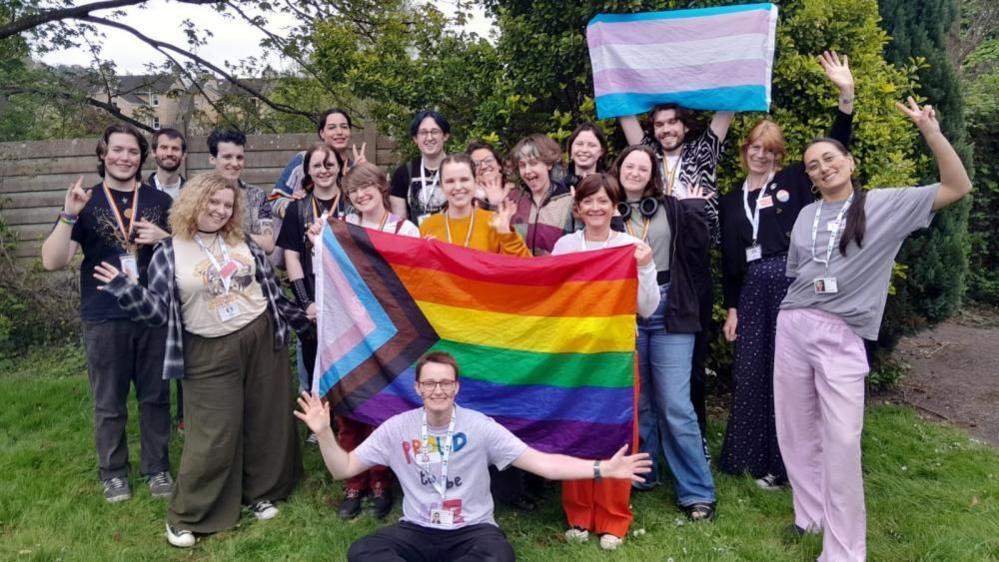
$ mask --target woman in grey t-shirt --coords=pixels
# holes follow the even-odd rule
[[[799,532],[824,532],[822,560],[859,561],[866,558],[866,526],[861,465],[861,432],[863,423],[864,381],[869,369],[862,339],[876,339],[895,257],[904,239],[913,231],[929,226],[934,212],[963,198],[972,188],[962,162],[941,132],[934,110],[928,105],[921,108],[909,97],[908,105],[896,104],[917,125],[935,157],[940,173],[939,184],[913,188],[863,190],[854,186],[852,179],[855,163],[848,151],[834,139],[820,139],[807,146],[803,158],[806,170],[822,199],[801,210],[792,232],[787,261],[787,277],[794,277],[777,319],[774,374],[774,397],[778,439],[793,492],[795,526]]]

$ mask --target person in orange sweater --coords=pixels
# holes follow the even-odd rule
[[[487,211],[473,206],[475,183],[474,166],[469,156],[460,153],[447,156],[441,163],[441,184],[447,203],[444,210],[429,217],[420,225],[420,235],[473,249],[494,253],[527,257],[532,255],[520,235],[510,228],[510,221],[516,207],[509,201],[503,201],[496,212]]]

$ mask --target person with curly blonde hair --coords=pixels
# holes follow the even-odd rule
[[[94,276],[133,319],[154,326],[167,325],[167,340],[163,371],[163,379],[183,379],[186,432],[181,464],[167,516],[167,541],[175,547],[189,547],[195,544],[194,533],[212,533],[237,525],[243,503],[262,521],[279,514],[272,502],[289,496],[302,474],[301,455],[291,415],[291,376],[287,350],[291,327],[302,333],[312,327],[304,312],[282,295],[264,250],[242,229],[243,193],[218,173],[210,173],[191,178],[175,203],[169,220],[174,234],[157,246],[150,263],[148,285],[144,287],[106,261],[95,268]]]

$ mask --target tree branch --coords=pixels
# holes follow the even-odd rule
[[[68,19],[80,19],[94,11],[144,4],[147,0],[102,0],[102,1],[46,11],[21,18],[0,27],[0,40],[9,37],[45,24]],[[177,2],[191,4],[210,4],[218,2],[218,0],[176,0]]]
[[[122,113],[118,107],[114,104],[102,101],[89,96],[84,96],[83,101],[89,105],[103,110],[114,117],[126,122],[142,130],[153,133],[157,130],[144,123]],[[4,95],[31,94],[60,98],[72,101],[80,101],[80,97],[64,91],[54,91],[36,88],[16,87],[0,87],[0,94]]]

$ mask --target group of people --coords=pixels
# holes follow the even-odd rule
[[[42,251],[46,269],[64,268],[81,248],[81,312],[92,392],[99,472],[109,503],[130,498],[125,402],[132,383],[139,401],[142,472],[153,495],[170,497],[166,527],[169,544],[189,548],[199,535],[234,527],[244,505],[259,519],[273,518],[302,475],[301,450],[294,423],[288,346],[297,332],[298,418],[307,424],[333,478],[346,481],[339,516],[357,517],[366,496],[376,518],[390,513],[394,474],[404,493],[402,521],[354,543],[350,560],[513,560],[514,552],[493,519],[493,496],[529,510],[528,473],[561,481],[568,541],[586,541],[593,532],[608,551],[622,544],[632,520],[630,493],[653,488],[672,473],[677,506],[693,521],[711,521],[718,507],[705,436],[703,377],[713,298],[710,247],[720,245],[726,318],[722,333],[736,344],[731,411],[718,465],[726,473],[751,475],[764,490],[792,487],[795,534],[823,533],[823,561],[864,560],[866,543],[860,439],[867,363],[863,340],[877,337],[895,254],[908,234],[929,224],[934,212],[964,197],[972,185],[930,106],[897,105],[918,127],[937,160],[941,181],[925,187],[866,191],[855,183],[851,143],[855,84],[846,58],[827,51],[818,60],[840,95],[829,135],[810,142],[799,160],[790,164],[780,125],[764,117],[738,147],[746,177],[741,188],[717,198],[717,168],[733,113],[717,112],[703,129],[689,110],[671,104],[653,107],[644,127],[637,116],[619,120],[629,145],[606,167],[610,149],[601,128],[583,123],[567,139],[567,163],[557,142],[539,133],[518,141],[506,160],[489,142],[471,141],[464,152],[447,153],[451,124],[435,110],[416,113],[409,132],[421,155],[387,175],[351,143],[352,121],[343,110],[331,109],[319,118],[319,143],[293,157],[270,194],[241,180],[247,139],[240,132],[216,131],[208,139],[213,171],[186,180],[177,174],[187,149],[182,133],[164,128],[152,138],[157,171],[144,182],[138,174],[150,148],[141,134],[125,124],[109,127],[98,143],[99,185],[70,185],[62,212]],[[459,406],[459,364],[447,353],[428,353],[416,365],[415,389],[424,406],[394,417],[376,428],[344,416],[331,419],[328,405],[310,391],[317,350],[313,246],[323,224],[337,220],[402,236],[419,236],[482,251],[525,258],[632,245],[638,271],[636,334],[638,443],[603,461],[538,453],[492,419]],[[185,442],[176,481],[171,478],[168,455],[170,378],[181,382]]]

